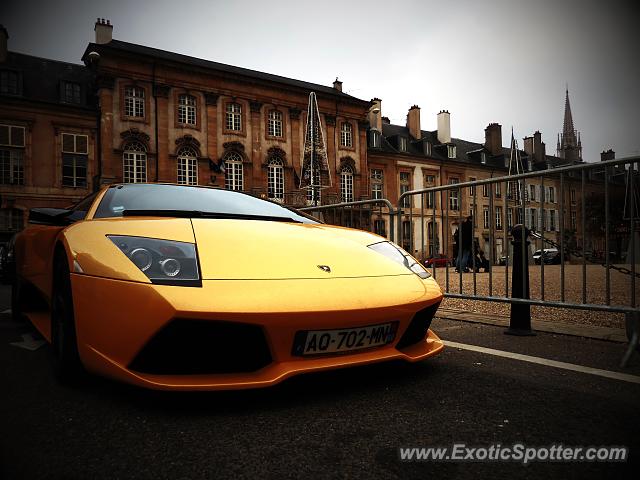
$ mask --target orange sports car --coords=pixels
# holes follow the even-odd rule
[[[26,316],[52,345],[57,373],[62,381],[77,380],[86,371],[153,389],[196,390],[253,388],[272,385],[295,374],[396,359],[417,361],[441,352],[444,343],[428,328],[443,296],[437,284],[416,260],[399,247],[381,237],[362,231],[326,225],[300,212],[238,192],[203,187],[160,184],[122,184],[106,187],[69,209],[32,209],[29,227],[19,234],[15,243],[16,269],[11,304],[16,319]]]

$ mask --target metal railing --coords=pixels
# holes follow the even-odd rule
[[[389,200],[385,199],[369,199],[357,201],[340,203],[330,205],[312,206],[300,208],[301,211],[307,212],[328,223],[371,231],[394,241],[394,223],[395,211],[393,206]],[[386,228],[376,230],[374,220],[374,216],[383,221],[385,217],[389,217],[389,227],[388,234]],[[313,215],[315,211],[317,215]]]

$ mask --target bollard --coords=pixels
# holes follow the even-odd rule
[[[512,275],[512,298],[530,299],[529,284],[528,251],[529,243],[528,238],[530,231],[524,225],[518,224],[512,228],[511,233],[513,238],[512,242],[513,248]],[[530,305],[526,304],[511,303],[510,326],[504,333],[509,335],[528,336],[532,336],[536,334],[531,330],[531,322]]]

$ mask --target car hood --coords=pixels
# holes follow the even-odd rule
[[[254,220],[191,219],[193,227],[203,279],[321,279],[353,277],[368,277],[402,275],[414,275],[403,266],[388,259],[366,246],[386,239],[363,231],[318,224],[304,224]]]

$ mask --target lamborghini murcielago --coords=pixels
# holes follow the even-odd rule
[[[393,359],[419,361],[440,352],[444,343],[428,328],[443,296],[437,284],[415,258],[384,238],[364,231],[326,225],[300,212],[246,194],[213,188],[160,184],[123,184],[107,186],[70,209],[32,209],[29,226],[16,237],[12,307],[15,318],[28,318],[53,346],[55,369],[62,380],[77,379],[86,371],[147,388],[184,390],[233,389],[269,386],[298,373],[366,364]]]

